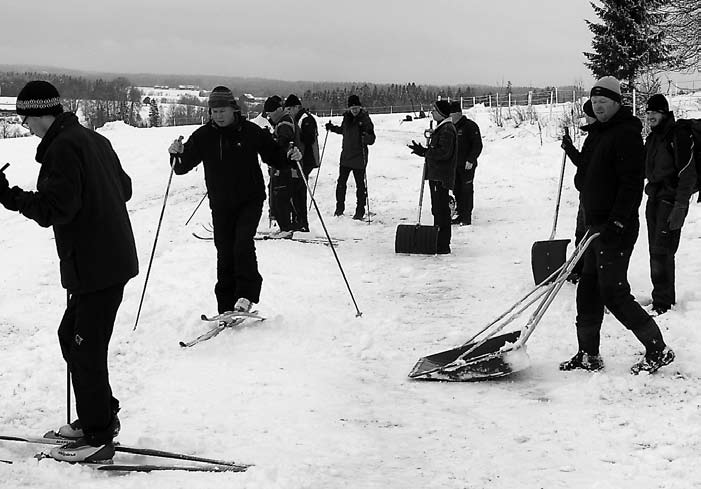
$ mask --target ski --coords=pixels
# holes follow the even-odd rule
[[[195,238],[206,241],[213,241],[213,236],[203,236],[199,234],[196,232],[192,232],[192,234]]]
[[[66,462],[54,459],[43,451],[34,456],[39,460],[49,459],[61,463],[66,463],[88,467],[94,470],[100,471],[117,472],[142,472],[165,471],[209,472],[243,472],[248,468],[243,466],[219,465],[189,465],[167,464],[135,464],[107,462]]]
[[[222,466],[236,468],[242,471],[251,465],[245,464],[239,464],[232,461],[226,461],[195,456],[181,453],[123,445],[116,442],[115,447],[116,452],[126,453],[145,456],[205,463]],[[71,440],[56,436],[54,431],[50,431],[43,437],[26,437],[18,436],[0,435],[0,440],[9,441],[48,445],[63,445],[70,442]]]
[[[234,328],[248,319],[264,320],[265,318],[258,315],[256,311],[248,312],[230,311],[210,317],[204,314],[201,315],[201,320],[209,322],[218,322],[218,324],[191,341],[179,341],[181,347],[186,348],[191,347],[197,344],[208,340],[216,336],[227,328]]]
[[[226,321],[221,321],[215,326],[209,330],[190,341],[180,341],[179,344],[182,348],[188,348],[200,343],[208,340],[215,337],[225,329],[228,328],[233,328],[244,322],[245,318],[238,318],[228,322]]]

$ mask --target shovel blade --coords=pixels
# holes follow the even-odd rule
[[[412,379],[423,380],[469,381],[486,380],[505,376],[528,367],[529,363],[524,346],[514,345],[520,336],[521,331],[516,331],[490,338],[464,358],[460,359],[462,355],[473,347],[476,343],[471,343],[449,350],[441,352],[419,359],[409,375]]]
[[[564,264],[567,258],[566,254],[568,245],[570,241],[569,239],[538,241],[533,244],[531,252],[531,258],[534,280],[536,285],[543,283],[550,275]]]
[[[417,225],[398,225],[395,238],[395,253],[422,254],[437,254],[438,226]]]

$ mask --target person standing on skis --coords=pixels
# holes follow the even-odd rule
[[[208,102],[211,120],[196,130],[184,144],[176,139],[167,150],[175,157],[173,172],[178,175],[185,174],[203,162],[205,179],[212,216],[214,243],[217,250],[217,280],[215,291],[219,314],[230,311],[249,312],[253,304],[259,302],[262,283],[262,278],[258,269],[254,238],[262,214],[263,204],[266,196],[263,175],[258,162],[258,155],[268,165],[289,171],[290,165],[287,157],[297,160],[302,157],[298,149],[278,146],[270,133],[242,117],[239,107],[230,89],[219,85],[212,90]]]
[[[18,94],[16,108],[24,126],[41,139],[37,149],[36,160],[40,165],[36,192],[25,191],[17,186],[10,188],[4,173],[0,172],[0,203],[9,210],[16,211],[44,227],[53,227],[60,264],[61,284],[68,292],[68,303],[58,330],[60,347],[71,374],[78,418],[56,431],[56,435],[67,439],[67,444],[50,450],[49,455],[57,460],[73,462],[90,462],[110,460],[115,452],[113,440],[120,428],[118,416],[119,402],[113,395],[109,380],[108,363],[108,348],[126,282],[138,274],[137,252],[126,203],[132,197],[132,185],[109,141],[101,135],[80,125],[77,115],[63,110],[57,89],[47,81],[35,80],[26,84]]]

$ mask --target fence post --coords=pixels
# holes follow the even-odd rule
[[[473,97],[473,108],[476,104],[476,97],[473,96],[472,99]]]
[[[556,86],[555,88],[555,92],[554,90],[555,96],[555,104],[558,104],[558,90]]]
[[[511,108],[511,93],[508,93],[508,107]]]
[[[488,96],[489,107],[492,108],[492,98],[491,94],[489,95]]]
[[[635,117],[637,108],[636,105],[636,90],[634,87],[633,92],[633,114]]]

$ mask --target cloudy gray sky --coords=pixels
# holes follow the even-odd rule
[[[0,43],[0,63],[40,64],[95,71],[175,73],[245,76],[291,80],[493,84],[536,85],[590,84],[592,77],[584,66],[582,52],[591,50],[591,35],[583,19],[596,20],[588,0],[356,0],[348,1],[324,0],[264,1],[212,0],[35,0],[6,2],[0,8],[3,39]]]

